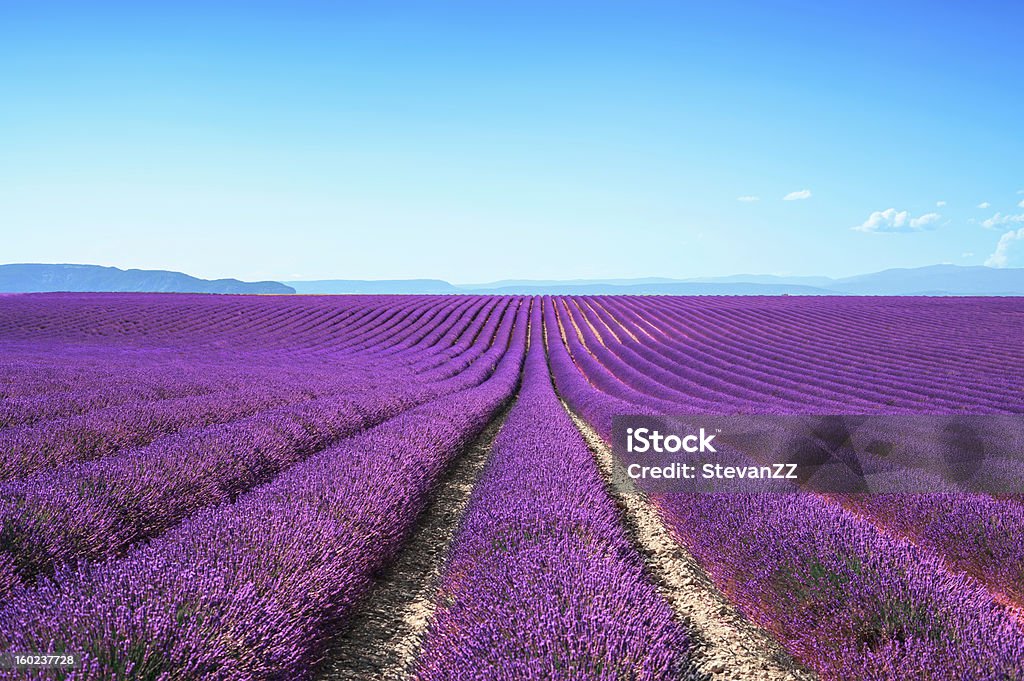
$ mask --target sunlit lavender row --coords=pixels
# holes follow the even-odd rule
[[[653,511],[679,554],[708,576],[671,594],[627,512],[561,401],[611,445],[613,416],[624,414],[1024,414],[1024,305],[1016,299],[722,297],[254,296],[47,294],[0,297],[0,656],[10,652],[72,652],[82,661],[76,669],[0,670],[0,678],[149,679],[325,679],[335,641],[351,634],[413,536],[453,465],[473,447],[485,451],[484,473],[468,495],[465,513],[442,515],[454,538],[436,557],[439,578],[404,672],[418,679],[477,678],[735,678],[751,670],[706,663],[721,608],[700,616],[680,610],[680,600],[716,597],[749,619],[763,638],[765,665],[791,655],[793,673],[826,679],[1024,679],[1024,518],[1014,484],[1024,481],[1024,455],[1002,450],[987,472],[1010,485],[998,496],[967,482],[934,481],[935,494],[900,495],[651,493],[639,502]],[[374,642],[377,657],[400,656],[389,639]]]

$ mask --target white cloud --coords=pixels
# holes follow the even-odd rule
[[[747,195],[743,196],[737,197],[737,201],[745,203],[750,203],[759,201],[760,197],[756,196]]]
[[[986,229],[997,229],[1009,225],[1020,224],[1024,224],[1024,214],[1003,214],[998,211],[995,215],[979,223]]]
[[[854,230],[869,233],[888,232],[892,233],[899,232],[914,232],[928,229],[942,217],[936,213],[929,213],[916,217],[911,216],[908,211],[898,211],[892,207],[885,210],[872,212],[863,224],[851,228]]]
[[[974,252],[965,252],[960,256],[963,258],[969,258],[975,256]]]
[[[1016,192],[1019,196],[1020,195],[1024,194],[1024,189],[1021,189]]]
[[[994,251],[985,262],[986,266],[999,268],[1008,267],[1012,251],[1017,251],[1020,245],[1014,242],[1024,242],[1024,228],[1008,231],[1002,235]]]
[[[1017,204],[1019,208],[1024,208],[1024,200],[1022,200]]]
[[[945,200],[941,200],[936,202],[936,207],[944,207],[948,204]]]
[[[976,208],[982,209],[986,209],[991,207],[990,203],[986,201],[983,202],[978,204]]]
[[[789,193],[783,197],[784,202],[785,201],[805,200],[808,199],[812,196],[812,192],[808,189],[802,189],[804,190],[794,191]]]
[[[918,229],[924,228],[942,218],[940,214],[934,212],[925,214],[916,218],[911,218],[910,223],[911,228]]]

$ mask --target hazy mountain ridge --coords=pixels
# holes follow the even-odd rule
[[[416,280],[377,282],[317,281],[318,293],[354,293],[377,292],[415,294],[438,293],[516,294],[531,295],[553,294],[690,295],[974,295],[1015,296],[1024,295],[1024,268],[1008,268],[1000,269],[977,266],[935,265],[917,268],[898,268],[845,278],[740,274],[720,277],[677,279],[652,277],[632,279],[518,280],[505,280],[477,284],[453,285],[435,280]],[[366,284],[386,284],[387,291],[368,291]],[[286,282],[302,292],[303,285],[310,282]],[[443,290],[437,289],[438,282],[451,288]],[[431,286],[419,286],[420,281],[429,281]]]
[[[300,294],[333,294],[337,293],[354,294],[451,294],[464,292],[459,288],[446,281],[433,279],[410,279],[408,280],[332,280],[292,281],[286,283]]]
[[[9,264],[0,266],[0,291],[12,293],[57,292],[157,292],[243,294],[293,294],[295,289],[278,282],[245,282],[234,279],[205,280],[178,272],[161,270],[122,269],[92,265],[64,264]]]
[[[1024,268],[994,268],[975,266],[938,265],[916,268],[899,268],[844,278],[740,274],[720,277],[681,279],[653,277],[630,279],[526,280],[504,280],[486,283],[457,285],[438,279],[376,280],[331,280],[272,282],[245,282],[234,279],[205,280],[177,272],[66,264],[0,264],[0,293],[19,293],[64,291],[75,292],[164,292],[254,294],[394,294],[417,295],[457,294],[588,295],[929,295],[1024,296]]]

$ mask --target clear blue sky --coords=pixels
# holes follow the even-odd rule
[[[0,0],[0,262],[78,262],[179,270],[201,276],[255,279],[436,277],[464,283],[506,278],[679,277],[756,273],[847,275],[887,268],[938,263],[1024,265],[1024,106],[1024,4],[1004,2],[541,2],[333,2],[57,2]]]

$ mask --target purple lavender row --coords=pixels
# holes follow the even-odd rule
[[[175,375],[177,380],[151,383],[144,381],[146,377],[151,376],[151,371],[143,371],[133,377],[126,367],[125,375],[115,388],[108,379],[100,384],[73,391],[48,391],[44,389],[31,396],[10,398],[0,403],[0,429],[34,424],[45,420],[83,414],[89,411],[127,403],[154,402],[165,399],[192,397],[213,392],[214,385],[204,382],[188,382]]]
[[[418,380],[428,383],[447,379],[465,370],[474,363],[481,347],[493,346],[499,334],[506,338],[508,332],[499,329],[506,329],[506,325],[513,322],[522,306],[528,306],[529,302],[523,299],[509,298],[502,301],[500,311],[490,314],[478,332],[474,333],[467,332],[453,345],[446,351],[444,363],[429,362],[425,365],[415,367]],[[490,361],[496,362],[498,358],[492,357]]]
[[[306,358],[290,355],[269,357],[248,353],[239,358],[239,352],[222,350],[193,352],[189,345],[126,352],[126,348],[112,343],[70,345],[48,342],[41,343],[3,343],[9,362],[0,383],[11,397],[0,401],[0,426],[30,423],[44,419],[70,415],[101,407],[143,400],[192,396],[235,387],[257,380],[268,360],[275,373],[281,373],[280,362],[290,365]],[[324,367],[302,363],[295,371],[324,371]],[[55,363],[54,358],[60,356],[61,362]]]
[[[1019,374],[1011,368],[1024,360],[1021,353],[1003,352],[1005,360],[993,364],[992,349],[980,353],[974,326],[962,330],[947,323],[951,307],[960,319],[978,315],[991,330],[986,341],[993,344],[1012,337],[1016,330],[998,310],[1005,305],[989,300],[929,301],[925,300],[885,301],[883,309],[877,300],[866,299],[832,300],[824,310],[819,301],[764,298],[725,305],[721,299],[702,300],[700,305],[672,300],[653,309],[647,301],[636,301],[647,317],[659,319],[663,331],[658,342],[679,348],[686,356],[706,352],[728,371],[742,376],[757,375],[768,369],[782,380],[793,379],[799,385],[816,385],[824,372],[844,396],[853,396],[878,402],[877,395],[919,408],[957,408],[965,397],[978,406],[999,410],[1004,406],[992,398],[1012,395],[1011,385],[1019,385]],[[934,320],[933,326],[915,331],[909,330],[920,316]],[[952,375],[947,366],[953,357],[959,367],[969,368],[961,377]],[[687,311],[688,316],[674,322],[664,314],[674,308]],[[771,378],[761,383],[766,391],[777,382]],[[859,320],[853,327],[849,319]]]
[[[506,314],[493,344],[477,346],[476,360],[451,377],[423,385],[412,383],[331,397],[263,413],[242,421],[163,439],[151,446],[108,459],[69,466],[50,473],[0,485],[0,550],[21,581],[27,582],[65,563],[93,560],[121,553],[136,542],[158,535],[200,508],[227,502],[332,443],[418,405],[481,384],[494,369],[511,338],[515,315]]]
[[[910,538],[916,545],[939,556],[949,568],[962,571],[979,580],[1020,607],[1024,605],[1024,506],[1011,500],[998,500],[985,495],[956,490],[932,493],[851,495],[838,497],[843,506],[902,536]],[[939,488],[938,481],[928,480],[926,484]],[[923,477],[908,470],[908,475]]]
[[[402,356],[410,347],[417,346],[426,348],[425,357],[419,361],[428,360],[433,353],[442,352],[472,325],[472,320],[487,319],[489,310],[501,305],[503,301],[496,299],[476,298],[471,300],[470,313],[457,316],[450,311],[442,315],[436,315],[419,326],[417,332],[402,340],[376,344],[369,349],[370,353],[388,357]]]
[[[603,392],[625,399],[635,394],[635,390],[626,384],[601,361],[602,357],[607,359],[601,343],[595,343],[603,349],[591,352],[580,337],[585,335],[568,317],[564,319],[554,312],[556,300],[545,298],[543,303],[547,333],[565,344],[571,356],[570,363],[578,364],[589,382]],[[626,373],[649,386],[651,391],[644,393],[668,414],[680,411],[699,410],[700,406],[686,407],[687,402],[693,405],[705,405],[710,403],[696,394],[687,401],[678,400],[678,396],[663,386],[651,386],[639,373],[627,368]]]
[[[765,493],[734,495],[661,495],[655,498],[667,523],[706,568],[723,591],[753,619],[773,631],[793,653],[827,679],[1010,679],[1024,675],[1024,630],[1017,619],[974,580],[948,571],[941,560],[919,552],[912,543],[878,532],[873,525],[814,495]]]
[[[736,390],[734,382],[723,380],[711,373],[701,373],[695,378],[685,378],[667,370],[637,354],[622,350],[620,343],[609,335],[607,342],[598,337],[590,321],[580,314],[573,299],[561,299],[559,312],[564,326],[579,329],[582,345],[604,368],[618,377],[634,389],[655,398],[688,405],[687,409],[710,409],[712,404],[716,409],[733,409],[744,400],[743,392]]]
[[[863,365],[866,356],[857,357],[845,351],[846,344],[833,339],[819,340],[817,345],[802,343],[799,336],[791,341],[787,336],[795,331],[807,335],[815,332],[814,318],[810,315],[794,324],[793,330],[781,326],[773,316],[761,318],[756,307],[743,320],[730,319],[732,307],[723,309],[718,300],[709,299],[703,308],[687,309],[688,315],[680,319],[664,314],[670,305],[655,309],[643,309],[642,323],[656,321],[661,331],[653,342],[647,343],[652,351],[666,354],[671,359],[699,367],[701,371],[726,380],[735,380],[744,389],[766,392],[777,403],[783,395],[799,397],[804,394],[813,399],[806,404],[820,406],[830,401],[828,393],[821,392],[829,386],[809,379],[809,373],[822,371],[824,365],[830,365],[832,381],[844,381],[841,392],[854,409],[874,405],[880,387],[888,394],[900,394],[904,401],[922,400],[922,396],[906,389],[906,379],[893,377],[887,372],[878,372],[869,386],[858,380],[869,367],[864,366],[859,374],[850,371],[848,363],[857,362]],[[609,307],[622,317],[630,317],[634,310],[610,302]],[[829,348],[822,356],[821,346]],[[757,301],[748,305],[755,306],[763,303]]]
[[[432,344],[430,352],[416,358],[414,368],[419,373],[427,372],[446,363],[464,353],[481,338],[486,338],[487,330],[495,317],[500,315],[507,307],[512,299],[506,297],[486,299],[486,304],[482,306],[479,313],[474,316],[470,324],[462,324],[448,330]],[[397,347],[391,347],[382,353],[391,358],[396,356]]]
[[[397,308],[422,309],[452,304],[452,297],[395,296],[386,298],[369,296],[321,297],[296,296],[292,298],[254,296],[228,300],[218,297],[173,294],[156,297],[144,294],[40,294],[9,297],[0,300],[0,337],[11,343],[38,342],[41,338],[66,345],[112,344],[127,340],[133,344],[181,346],[190,350],[216,351],[230,345],[234,350],[256,351],[332,350],[349,342],[352,336],[366,333],[366,327],[355,320],[369,321],[373,316],[392,315]]]
[[[950,573],[940,561],[921,555],[910,543],[879,533],[874,526],[822,498],[809,495],[755,494],[735,495],[679,494],[654,497],[666,522],[714,578],[716,584],[754,620],[772,631],[794,655],[829,679],[950,678],[994,679],[1015,678],[1024,672],[1024,631],[1014,616],[973,579]],[[639,395],[636,403],[622,401],[594,389],[572,363],[560,338],[548,336],[552,367],[560,393],[609,441],[613,414],[654,412]],[[554,307],[546,306],[546,316],[554,322]]]
[[[100,408],[131,403],[195,396],[234,389],[262,380],[291,381],[313,373],[328,374],[330,370],[322,362],[316,365],[303,356],[279,354],[272,358],[257,354],[232,352],[185,354],[184,348],[147,349],[143,352],[125,353],[123,348],[113,344],[96,347],[35,344],[31,349],[4,343],[4,351],[8,359],[7,378],[0,378],[0,386],[6,382],[21,393],[0,399],[0,428],[36,423],[48,419],[80,414]]]
[[[49,467],[56,467],[72,461],[102,458],[125,448],[145,445],[161,436],[187,428],[201,427],[242,417],[260,410],[302,400],[315,398],[334,391],[351,390],[351,385],[365,384],[360,388],[366,390],[386,376],[384,369],[376,365],[366,365],[359,376],[351,368],[346,376],[321,375],[312,381],[307,368],[305,376],[295,377],[287,374],[286,369],[266,368],[259,377],[260,384],[233,391],[227,386],[219,393],[154,402],[121,405],[59,420],[53,420],[0,432],[0,481]],[[406,380],[392,375],[391,381]],[[324,374],[324,369],[317,367],[317,373]]]
[[[674,337],[682,335],[685,328],[665,323],[662,328],[672,331],[656,341],[646,338],[639,353],[644,363],[634,365],[648,374],[650,363],[671,371],[671,364],[652,358],[660,352],[667,360],[696,373],[695,382],[712,388],[718,383],[726,393],[733,385],[732,396],[718,399],[723,409],[737,403],[740,410],[763,402],[766,396],[770,398],[773,410],[794,409],[824,412],[877,410],[880,406],[879,395],[890,401],[898,400],[902,406],[884,405],[890,411],[920,411],[922,407],[956,409],[964,397],[962,387],[951,393],[936,380],[928,378],[928,395],[923,395],[920,387],[908,389],[915,381],[896,380],[883,371],[864,366],[852,378],[842,378],[844,372],[829,344],[811,345],[803,342],[799,347],[801,363],[820,356],[819,364],[811,369],[815,374],[793,373],[798,362],[791,359],[772,367],[779,357],[793,351],[786,345],[768,348],[744,362],[744,356],[750,353],[749,345],[736,342],[738,333],[725,334],[727,329],[716,329],[721,336],[704,345],[691,338],[684,343]],[[1005,406],[989,392],[974,394],[971,399],[992,411]],[[772,337],[774,331],[771,322],[745,329],[747,334],[756,333],[761,338]],[[856,360],[862,365],[871,358],[867,355]],[[611,349],[621,354],[624,350],[616,343]],[[826,366],[828,380],[820,380]]]
[[[972,494],[949,485],[948,493],[881,495],[857,495],[841,498],[845,506],[914,541],[918,546],[933,552],[945,561],[947,566],[967,573],[1019,605],[1024,604],[1024,590],[1019,577],[1024,574],[1024,514],[1020,505],[1011,501],[1000,501],[981,494]],[[908,481],[906,489],[942,489],[943,483],[938,480],[918,480],[916,484]],[[1018,462],[1006,461],[1000,470],[1003,475],[1024,479]],[[907,470],[903,475],[921,478],[923,474]],[[822,406],[816,399],[815,407]]]
[[[294,384],[303,379],[313,382],[329,379],[332,368],[322,361],[316,362],[302,356],[279,355],[272,357],[232,352],[219,356],[208,354],[184,358],[176,351],[148,352],[143,362],[125,361],[115,345],[98,351],[54,347],[38,366],[19,366],[19,383],[35,382],[30,395],[22,395],[0,400],[0,428],[37,423],[49,419],[81,414],[101,408],[139,402],[148,402],[234,390],[256,383]],[[85,372],[80,368],[91,361],[103,362],[104,371]],[[74,383],[74,389],[63,389],[63,383]],[[54,364],[54,356],[59,356],[64,366]]]
[[[826,387],[809,384],[787,376],[785,370],[775,371],[764,365],[743,366],[741,372],[734,362],[722,368],[722,360],[693,343],[688,344],[685,353],[666,342],[660,342],[643,335],[630,311],[608,304],[620,316],[614,317],[603,308],[588,300],[593,308],[595,322],[599,320],[603,326],[616,334],[618,342],[610,344],[610,350],[634,368],[656,377],[663,384],[685,395],[699,394],[703,396],[713,395],[719,410],[763,400],[766,383],[770,384],[772,392],[779,396],[779,401],[795,406],[806,403],[809,396],[813,396],[817,403],[829,407],[835,406],[854,407],[859,403],[870,404],[847,395],[842,403],[836,400],[835,393]]]
[[[227,357],[221,364],[206,362],[200,367],[180,360],[165,352],[147,352],[143,358],[135,356],[127,359],[115,348],[90,349],[54,347],[41,354],[37,345],[31,350],[4,344],[7,366],[0,381],[5,393],[16,386],[19,393],[0,399],[0,428],[30,423],[44,419],[71,415],[93,409],[133,401],[163,399],[201,394],[216,390],[219,377],[236,378],[241,373],[236,358],[231,362]],[[59,352],[62,363],[56,365],[53,358]]]
[[[814,349],[813,358],[821,358],[821,348],[829,348],[839,371],[852,376],[862,357],[873,357],[873,363],[895,378],[908,381],[924,377],[924,384],[950,384],[950,377],[942,371],[943,363],[952,355],[962,356],[988,373],[1011,375],[1001,360],[1005,348],[995,347],[995,355],[974,345],[975,340],[987,346],[1005,341],[1005,333],[1010,327],[1006,314],[1019,308],[1019,301],[976,298],[961,298],[954,301],[931,298],[823,298],[791,300],[777,296],[745,300],[711,299],[695,304],[692,300],[674,299],[661,306],[664,313],[682,316],[688,328],[707,329],[708,333],[697,334],[709,342],[733,337],[759,354],[769,351],[785,351],[787,360],[807,362],[809,358],[801,356],[805,346]],[[958,318],[967,322],[962,328],[949,328],[950,308],[956,308]],[[914,354],[900,353],[903,346],[915,347]],[[771,335],[757,334],[762,327],[771,330]]]
[[[199,512],[163,537],[138,548],[123,558],[63,572],[31,589],[16,590],[0,611],[0,649],[53,651],[59,648],[82,652],[83,666],[66,674],[68,679],[143,678],[206,679],[304,679],[333,628],[343,625],[373,586],[373,575],[392,559],[410,532],[433,487],[448,465],[484,428],[515,389],[525,349],[524,323],[519,323],[511,347],[502,356],[494,373],[481,385],[416,408],[312,458],[230,505]]]
[[[253,385],[238,390],[145,403],[120,405],[83,414],[0,431],[0,481],[13,479],[40,470],[59,467],[73,462],[100,459],[129,448],[142,446],[179,431],[206,427],[248,416],[260,411],[294,402],[305,401],[350,388],[352,381],[347,378],[340,385],[327,381],[318,385],[300,382],[296,385]]]
[[[825,496],[890,533],[909,539],[919,551],[932,553],[944,563],[946,569],[959,571],[981,582],[999,601],[1024,606],[1024,510],[1019,493],[1003,499],[971,490],[972,486],[984,490],[1021,489],[1024,484],[1024,463],[1018,458],[987,459],[979,462],[968,479],[949,479],[937,471],[947,452],[945,443],[919,437],[914,447],[897,448],[884,457],[873,454],[864,446],[870,442],[890,438],[892,434],[865,424],[853,433],[859,463],[867,474],[884,476],[886,489],[899,490],[893,493],[831,494]],[[1005,454],[1019,456],[1020,432],[1003,432]],[[905,429],[912,442],[915,423]],[[751,462],[755,465],[769,463],[762,460]]]
[[[441,302],[429,300],[407,300],[403,304],[381,308],[378,314],[373,315],[373,323],[363,325],[342,343],[334,343],[330,348],[331,353],[362,354],[368,352],[379,351],[394,344],[406,343],[406,349],[419,345],[424,336],[435,326],[437,320],[446,318],[456,320],[472,316],[480,301],[466,298],[464,299],[450,299]]]
[[[519,679],[682,679],[688,675],[687,634],[673,618],[671,610],[644,575],[641,560],[622,529],[617,510],[607,494],[589,449],[554,394],[545,358],[539,306],[532,314],[531,341],[519,397],[494,443],[490,462],[475,490],[436,595],[439,606],[427,632],[414,677],[421,680],[514,678]]]

